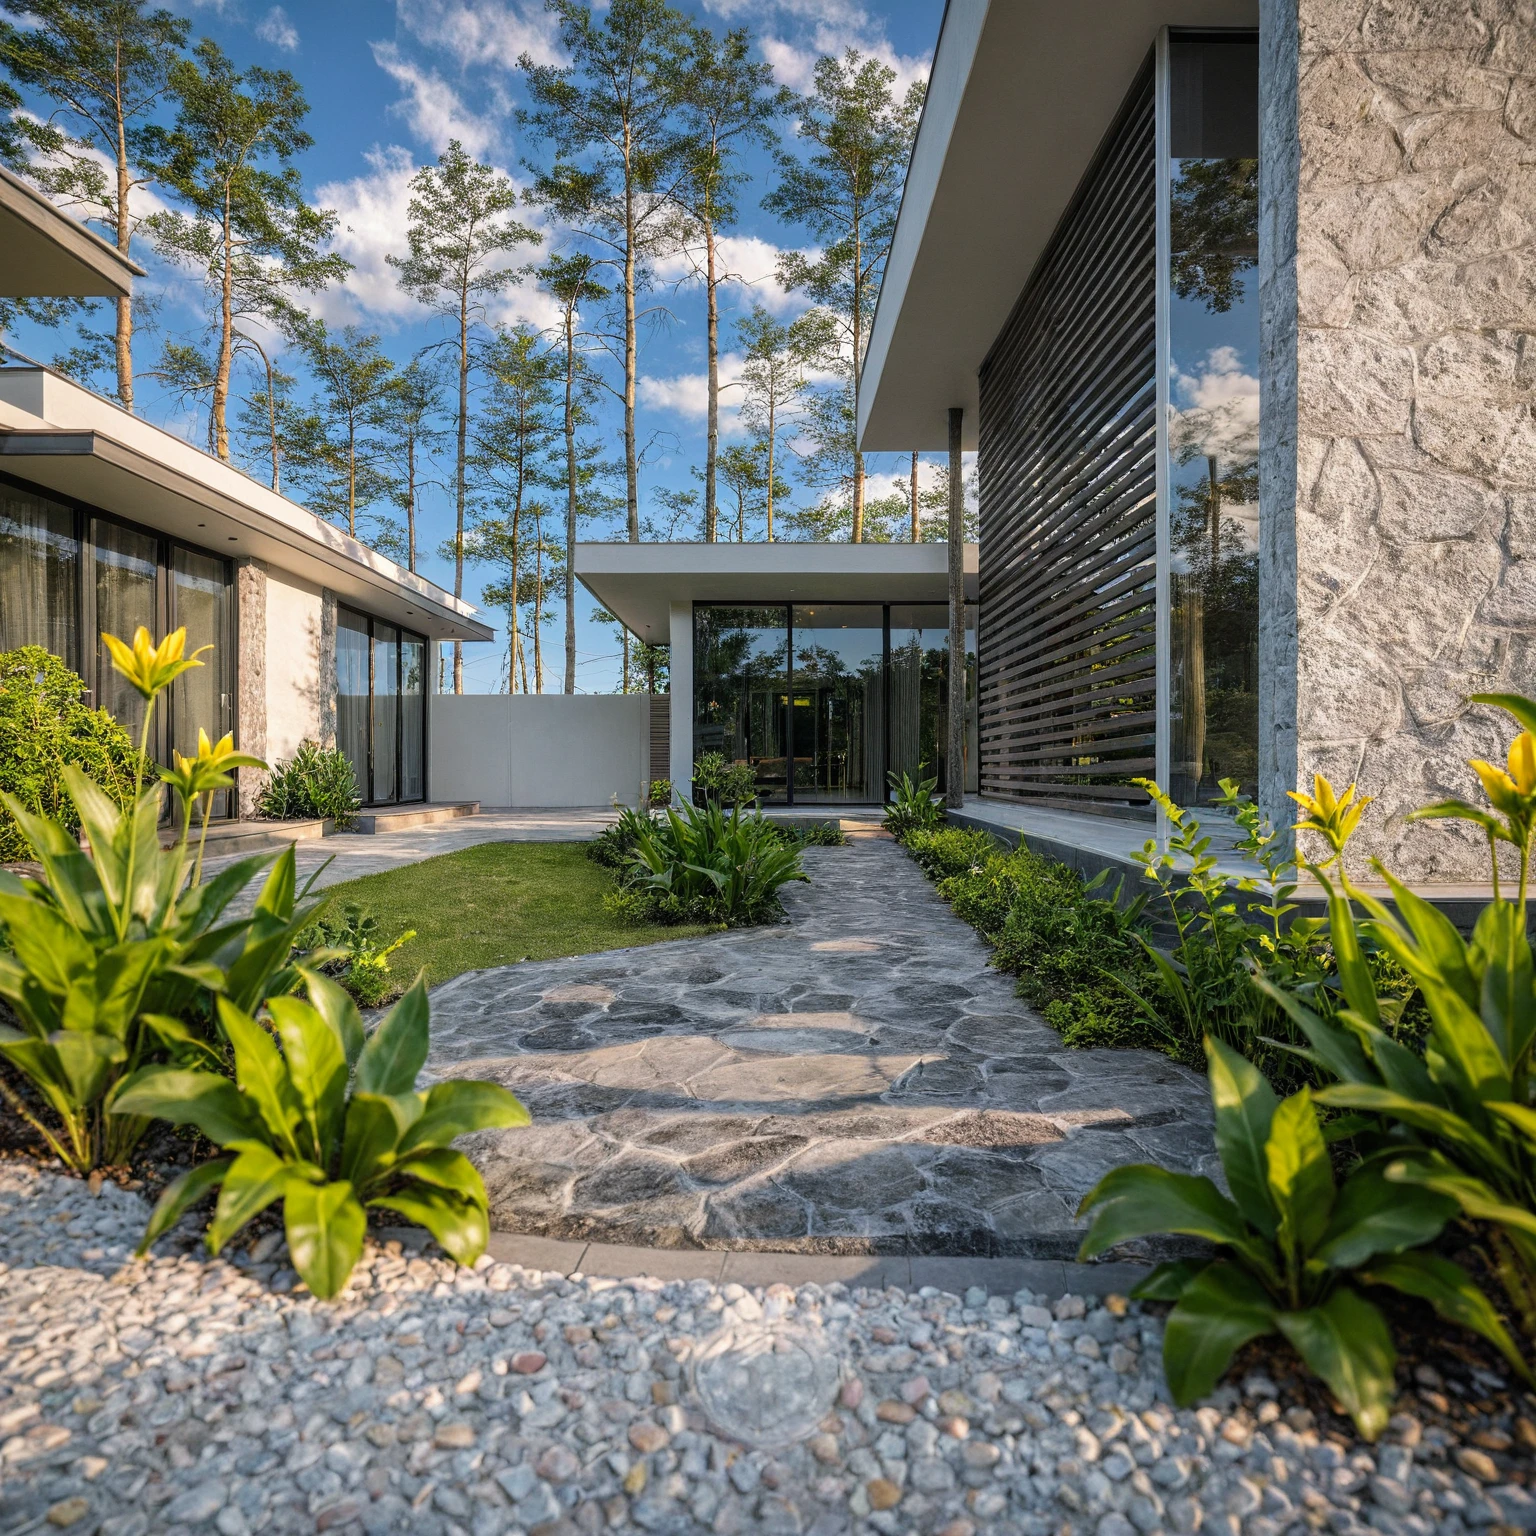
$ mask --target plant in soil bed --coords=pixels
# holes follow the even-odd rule
[[[165,1188],[140,1244],[140,1254],[211,1190],[219,1192],[206,1243],[215,1254],[255,1216],[280,1199],[292,1266],[316,1296],[330,1299],[343,1288],[363,1249],[368,1209],[392,1211],[427,1228],[445,1252],[462,1264],[471,1264],[483,1253],[489,1234],[487,1199],[480,1174],[450,1143],[472,1131],[527,1125],[529,1114],[510,1091],[489,1082],[452,1079],[418,1092],[415,1084],[429,1050],[429,1004],[421,978],[368,1036],[355,1005],[336,981],[308,969],[302,972],[308,1000],[294,996],[269,999],[263,1023],[221,998],[218,1015],[235,1054],[235,1081],[210,1071],[164,1066],[144,1068],[118,1094],[117,1111],[195,1126],[228,1154],[189,1171]]]
[[[884,812],[883,825],[899,842],[913,832],[931,831],[944,824],[946,813],[943,803],[935,797],[937,777],[913,779],[906,771],[899,775],[893,770],[886,775],[894,798]]]
[[[1129,1239],[1156,1234],[1181,1234],[1217,1245],[1216,1257],[1165,1262],[1133,1291],[1140,1298],[1175,1302],[1164,1332],[1163,1363],[1171,1394],[1181,1407],[1209,1394],[1242,1344],[1278,1332],[1334,1394],[1365,1438],[1373,1441],[1386,1425],[1395,1395],[1395,1351],[1383,1315],[1358,1287],[1386,1286],[1427,1301],[1445,1318],[1484,1336],[1529,1380],[1517,1347],[1487,1299],[1460,1265],[1425,1250],[1456,1212],[1456,1201],[1430,1188],[1393,1182],[1380,1160],[1367,1161],[1337,1183],[1309,1088],[1280,1101],[1257,1067],[1235,1051],[1206,1037],[1218,1149],[1232,1198],[1208,1179],[1141,1164],[1113,1169],[1085,1198],[1079,1211],[1094,1218],[1078,1257],[1086,1261]]]

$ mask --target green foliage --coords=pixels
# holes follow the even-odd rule
[[[586,848],[587,856],[605,868],[618,872],[629,872],[642,834],[654,827],[654,819],[650,814],[621,806],[616,822],[602,831]]]
[[[1164,1333],[1164,1369],[1175,1402],[1184,1406],[1212,1391],[1238,1348],[1255,1338],[1279,1332],[1352,1416],[1362,1436],[1373,1441],[1385,1427],[1395,1395],[1395,1354],[1384,1317],[1356,1286],[1387,1286],[1429,1301],[1444,1318],[1481,1333],[1526,1375],[1513,1341],[1467,1273],[1450,1261],[1418,1251],[1437,1237],[1457,1208],[1454,1199],[1426,1187],[1394,1182],[1379,1160],[1365,1162],[1338,1185],[1309,1088],[1280,1101],[1255,1065],[1213,1038],[1206,1039],[1217,1142],[1231,1198],[1207,1178],[1175,1174],[1147,1164],[1113,1169],[1085,1198],[1079,1211],[1094,1218],[1078,1256],[1086,1261],[1127,1240],[1155,1234],[1180,1234],[1216,1245],[1217,1257],[1161,1264],[1132,1294],[1175,1302]]]
[[[848,845],[848,838],[840,826],[829,824],[814,824],[799,828],[779,828],[780,834],[789,845],[795,847],[839,847]]]
[[[895,796],[884,812],[884,827],[899,841],[903,841],[912,831],[930,831],[944,824],[946,814],[942,802],[934,796],[938,778],[919,779],[915,781],[905,772],[899,775],[892,771],[886,776]]]
[[[788,844],[773,823],[758,813],[744,814],[738,804],[728,816],[718,803],[701,808],[685,806],[653,819],[638,818],[634,829],[635,845],[625,884],[649,896],[649,915],[658,920],[743,926],[768,920],[781,910],[778,892],[785,883],[808,878],[801,867],[798,847]]]
[[[390,942],[382,942],[378,918],[355,902],[347,902],[339,915],[332,911],[322,912],[310,929],[299,938],[299,948],[308,952],[309,963],[337,980],[361,1008],[373,1008],[397,996],[401,990],[388,962],[391,955],[417,936],[414,929],[407,930]]]
[[[200,1069],[148,1066],[122,1087],[117,1112],[194,1125],[229,1154],[182,1175],[162,1193],[140,1245],[140,1254],[215,1186],[220,1193],[206,1240],[215,1254],[260,1212],[280,1199],[293,1267],[316,1296],[329,1299],[343,1288],[362,1251],[368,1209],[392,1211],[426,1227],[447,1254],[470,1265],[484,1252],[489,1232],[486,1194],[479,1173],[451,1142],[472,1131],[527,1125],[528,1113],[510,1092],[492,1083],[450,1079],[418,1092],[415,1083],[429,1050],[429,1004],[421,979],[367,1037],[355,1005],[334,981],[312,970],[303,973],[308,998],[273,997],[261,1022],[225,997],[218,999],[219,1020],[234,1052],[235,1079]]]
[[[694,766],[693,787],[703,798],[706,804],[738,806],[755,802],[758,794],[755,770],[748,763],[729,763],[720,752],[708,752],[701,755]]]
[[[339,830],[353,824],[362,802],[351,760],[339,749],[324,749],[311,740],[303,740],[290,761],[278,764],[271,772],[257,802],[257,816],[266,819],[332,819]]]
[[[43,647],[26,646],[0,654],[0,788],[28,811],[51,820],[73,835],[81,829],[77,811],[64,786],[63,769],[71,764],[91,778],[112,803],[122,809],[133,802],[136,781],[147,771],[129,736],[105,709],[92,709],[84,702],[87,690],[83,680]],[[24,832],[8,810],[0,810],[0,860],[15,861],[32,857]]]
[[[648,804],[654,808],[663,808],[671,804],[673,793],[673,785],[671,780],[663,778],[651,781],[648,793]]]

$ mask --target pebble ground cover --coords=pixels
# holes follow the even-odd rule
[[[1536,1403],[1476,1365],[1450,1380],[1421,1364],[1381,1442],[1366,1447],[1340,1421],[1254,1369],[1193,1412],[1172,1410],[1161,1378],[1159,1317],[1125,1300],[884,1291],[569,1279],[483,1259],[472,1271],[389,1244],[371,1247],[339,1301],[321,1305],[298,1287],[274,1233],[226,1259],[208,1260],[185,1231],[144,1264],[128,1260],[148,1211],[136,1194],[52,1175],[19,1160],[0,1163],[0,1530],[132,1536],[324,1531],[452,1536],[594,1536],[603,1531],[956,1536],[1193,1533],[1423,1536],[1535,1529]],[[763,1339],[809,1338],[817,1357],[809,1373],[802,1355],[764,1356]],[[805,1408],[799,1438],[762,1436],[765,1401],[780,1429]]]

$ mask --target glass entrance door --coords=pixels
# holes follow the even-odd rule
[[[336,653],[337,683],[337,743],[352,765],[364,804],[383,805],[424,799],[426,640],[387,623],[344,608],[338,610]]]

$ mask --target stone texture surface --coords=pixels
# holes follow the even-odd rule
[[[985,944],[951,913],[894,843],[862,840],[846,848],[806,851],[811,883],[788,888],[786,924],[465,975],[434,991],[431,1072],[492,1077],[517,1091],[534,1113],[531,1129],[482,1135],[467,1144],[485,1174],[497,1228],[555,1237],[679,1246],[832,1252],[1003,1253],[1062,1259],[1076,1252],[1076,1204],[1110,1166],[1155,1159],[1189,1171],[1214,1169],[1208,1093],[1203,1079],[1152,1052],[1071,1051],[1014,993],[1012,981],[988,968]]]
[[[1265,93],[1261,243],[1263,579],[1267,593],[1261,636],[1261,775],[1267,811],[1288,820],[1285,791],[1321,771],[1379,797],[1355,845],[1415,879],[1473,879],[1486,872],[1482,839],[1446,823],[1408,828],[1404,817],[1421,803],[1476,791],[1466,757],[1499,757],[1512,727],[1492,711],[1465,703],[1470,692],[1536,689],[1536,185],[1536,7],[1523,0],[1280,0],[1262,7]]]
[[[236,568],[238,659],[237,663],[238,723],[237,747],[242,751],[263,759],[267,758],[267,566],[255,558],[241,558]],[[240,817],[252,817],[268,774],[260,769],[239,769],[236,773]]]

